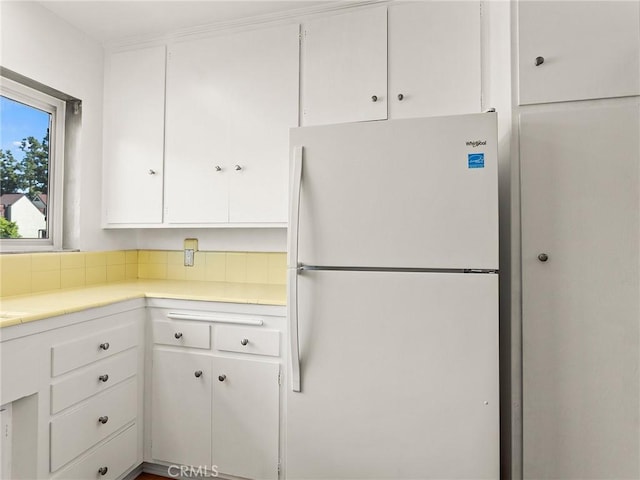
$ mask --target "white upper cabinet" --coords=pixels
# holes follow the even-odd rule
[[[305,23],[303,29],[302,95],[302,125],[328,124],[385,119],[477,113],[481,110],[481,10],[479,1],[393,3],[388,7],[378,7],[313,20]]]
[[[481,20],[480,1],[456,1],[452,2],[412,2],[396,4],[389,7],[389,91],[389,118],[401,118],[476,113],[481,111]]]
[[[285,224],[287,216],[288,130],[298,125],[299,26],[295,24],[179,43],[168,48],[165,183],[165,219],[170,224]]]
[[[640,22],[639,1],[605,1],[556,2],[522,1],[518,6],[519,104],[527,104],[640,95]]]
[[[114,53],[108,57],[106,66],[104,128],[104,220],[106,224],[153,224],[162,222],[164,115],[165,79],[165,46]]]
[[[387,7],[369,9],[317,19],[305,22],[303,29],[302,102],[303,113],[302,120],[303,125],[312,125],[383,119],[387,119]]]

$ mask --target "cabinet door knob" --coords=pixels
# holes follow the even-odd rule
[[[106,475],[108,471],[108,467],[104,466],[105,467],[101,467],[98,469],[98,473],[102,476]]]
[[[246,346],[249,342],[250,341],[246,338],[245,338],[241,340],[241,345]]]
[[[107,350],[108,350],[110,346],[108,342],[106,342],[99,345],[99,348],[106,351]]]
[[[217,165],[214,167],[217,172],[219,172],[223,169],[218,165]]]
[[[149,175],[155,175],[156,173],[156,171],[152,169],[149,169],[148,171]]]
[[[175,338],[178,339],[182,338],[183,335],[182,332],[176,332],[174,335]]]
[[[109,378],[109,375],[107,374],[103,374],[98,377],[99,381],[103,382],[107,382]]]
[[[537,257],[540,262],[547,262],[549,258],[547,254],[545,253],[540,253]]]
[[[377,102],[378,98],[376,95],[373,95],[371,98],[372,102]]]
[[[218,379],[220,382],[224,382],[226,379],[226,375],[222,374],[224,375],[220,375],[219,374]]]
[[[237,171],[243,170],[241,169],[243,168],[239,165],[235,165],[234,169]]]
[[[102,424],[106,424],[108,421],[108,416],[102,416],[98,418],[98,422]]]
[[[402,101],[404,97],[405,96],[401,93],[397,95],[398,100],[401,101]]]
[[[203,372],[200,370],[198,370],[194,372],[194,374],[196,378],[200,378],[202,376]]]
[[[539,56],[535,58],[535,66],[539,66],[543,64],[545,60],[544,57],[540,56]]]

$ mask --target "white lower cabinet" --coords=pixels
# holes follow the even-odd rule
[[[211,466],[211,427],[212,369],[210,356],[195,353],[163,350],[154,350],[152,362],[152,395],[151,399],[152,417],[152,427],[151,450],[153,459],[173,464],[197,467]]]
[[[281,371],[285,356],[281,343],[285,335],[285,307],[152,299],[137,299],[2,329],[0,390],[3,403],[3,430],[0,478],[75,480],[98,479],[121,480],[145,461],[174,477],[180,466],[190,468],[186,476],[200,472],[215,476],[270,480],[279,478],[281,442]],[[168,318],[177,311],[184,320]]]
[[[149,430],[150,447],[150,461],[169,467],[169,473],[176,472],[180,465],[191,471],[254,479],[275,480],[279,477],[280,454],[280,407],[282,347],[281,342],[284,318],[280,316],[245,314],[223,312],[193,313],[192,320],[172,320],[168,318],[169,312],[175,313],[181,303],[173,301],[173,309],[151,308],[153,338],[149,339],[149,346],[152,350],[150,391],[151,395],[148,404],[151,410]],[[183,344],[169,340],[181,333],[180,339],[187,337],[187,332],[199,332],[207,338],[189,338]],[[189,319],[189,312],[181,311],[179,316]],[[202,345],[209,345],[209,339],[213,345],[204,350]],[[194,302],[187,302],[187,306],[193,306]]]
[[[218,357],[214,357],[213,408],[213,462],[220,472],[253,479],[278,479],[279,401],[279,385],[280,365],[263,361]]]
[[[42,334],[50,338],[45,343],[50,361],[49,372],[50,379],[47,394],[42,396],[51,414],[49,425],[49,471],[59,479],[92,478],[118,479],[142,460],[141,437],[143,394],[142,385],[144,352],[140,346],[144,331],[144,309],[127,307],[125,303],[77,314],[93,317],[88,321],[83,321]]]
[[[3,405],[11,414],[11,422],[2,446],[3,465],[0,479],[120,479],[143,461],[143,402],[144,350],[141,343],[144,333],[144,299],[121,302],[29,323],[2,328],[0,346],[2,369],[0,383]]]

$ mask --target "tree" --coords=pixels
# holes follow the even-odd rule
[[[25,193],[32,201],[39,194],[48,194],[49,138],[49,129],[41,142],[34,137],[30,136],[21,140],[19,148],[23,154],[23,159],[16,159],[10,150],[4,151],[0,149],[0,186],[1,194],[10,193]]]
[[[21,170],[20,162],[15,158],[10,150],[4,151],[0,149],[0,194],[4,195],[6,193],[15,193],[21,191],[25,185],[23,176]]]
[[[39,194],[48,194],[48,171],[49,149],[49,132],[48,130],[42,142],[31,136],[22,140],[20,148],[24,153],[24,157],[22,161],[23,167],[23,176],[25,184],[23,188],[30,199],[34,199]]]
[[[17,223],[10,221],[3,217],[0,217],[0,238],[20,238]]]

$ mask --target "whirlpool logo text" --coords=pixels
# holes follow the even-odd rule
[[[475,148],[479,146],[486,145],[486,140],[476,140],[474,141],[468,141],[466,142],[466,146],[470,146]]]

